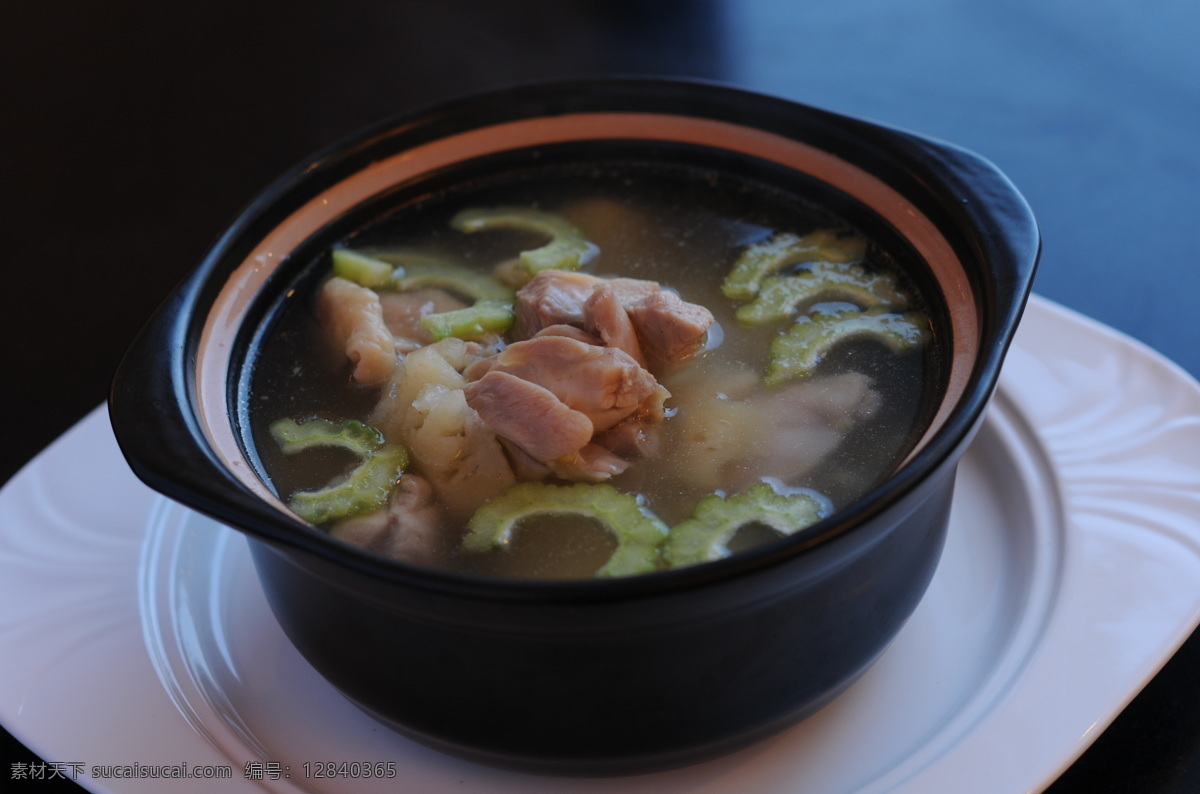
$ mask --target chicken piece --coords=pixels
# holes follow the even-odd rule
[[[331,530],[331,536],[349,543],[396,559],[428,566],[437,566],[448,550],[447,541],[440,529],[440,516],[430,483],[417,475],[405,474],[401,478],[385,506],[374,512],[342,521]]]
[[[368,423],[380,430],[389,441],[408,445],[404,435],[408,412],[422,391],[431,384],[441,385],[449,389],[458,389],[465,385],[465,380],[458,370],[470,361],[469,343],[453,338],[448,338],[410,353],[396,366],[377,403],[368,418]]]
[[[580,328],[564,324],[555,324],[542,329],[535,334],[533,338],[552,336],[566,337],[582,343],[599,347],[604,347],[604,342],[600,338]],[[477,380],[493,368],[495,364],[495,354],[504,348],[499,347],[492,350],[489,355],[477,355],[462,372],[467,381]]]
[[[432,335],[422,327],[421,321],[426,315],[465,308],[468,304],[442,289],[425,288],[406,291],[389,291],[379,294],[384,322],[394,338],[397,352],[404,355],[434,341]]]
[[[647,355],[656,360],[674,362],[691,357],[704,347],[709,329],[715,321],[712,313],[705,307],[683,301],[678,295],[665,289],[646,296],[627,308],[631,322]]]
[[[641,367],[646,368],[646,361],[639,338],[629,313],[621,301],[620,292],[609,283],[603,283],[596,286],[591,295],[583,305],[583,319],[584,329],[591,334],[600,338],[604,345],[624,351]]]
[[[583,306],[602,279],[582,273],[552,269],[540,272],[517,292],[514,307],[515,319],[512,337],[517,340],[529,339],[547,326],[562,324],[583,327]]]
[[[742,490],[766,475],[793,482],[812,471],[839,446],[853,425],[873,415],[882,401],[866,374],[850,372],[826,378],[804,381],[773,391],[735,400],[721,390],[724,378],[714,378],[711,388],[693,387],[676,393],[678,412],[675,419],[680,425],[671,453],[691,464],[686,473],[690,484],[703,489]]]
[[[691,357],[704,346],[714,316],[705,307],[687,302],[653,281],[626,278],[600,279],[586,274],[548,269],[540,273],[516,294],[514,338],[521,340],[530,339],[547,327],[560,324],[581,328],[598,337],[607,345],[621,349],[642,365],[648,359],[665,363]]]
[[[537,461],[547,462],[576,453],[589,442],[594,432],[592,422],[586,415],[569,407],[546,388],[502,371],[492,370],[478,380],[467,384],[463,390],[468,404],[494,433],[518,446]]]
[[[379,386],[386,382],[396,366],[397,358],[393,336],[384,321],[382,306],[378,295],[372,290],[335,276],[323,285],[317,296],[317,316],[328,337],[336,349],[344,351],[348,359],[354,364],[353,379],[364,386]]]
[[[503,492],[516,482],[516,477],[496,437],[476,411],[469,406],[462,389],[431,383],[423,388],[407,412],[401,431],[403,440],[416,467],[429,481],[451,521],[463,523],[485,502]]]
[[[859,372],[847,372],[842,374],[795,384],[769,392],[762,401],[764,410],[780,416],[797,407],[834,430],[845,432],[850,430],[863,420],[871,418],[882,406],[882,396],[873,388],[872,379],[866,374]]]
[[[616,348],[594,346],[563,336],[543,336],[510,345],[492,360],[489,373],[503,372],[546,388],[567,406],[588,416],[595,432],[602,432],[634,413],[659,418],[664,414],[663,405],[669,394],[650,373],[641,367],[627,354]]]
[[[708,309],[700,305],[687,302],[674,292],[662,289],[657,282],[635,279],[620,278],[609,280],[608,285],[627,312],[645,355],[659,361],[677,361],[690,357],[704,346],[708,329],[714,322],[714,317]]]

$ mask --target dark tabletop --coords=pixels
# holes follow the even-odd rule
[[[944,0],[656,0],[509,0],[149,2],[148,1],[9,3],[0,14],[0,182],[4,288],[0,320],[0,402],[6,422],[0,450],[0,483],[103,400],[118,357],[141,323],[241,207],[273,178],[307,155],[370,122],[452,96],[533,79],[614,74],[656,74],[713,79],[892,124],[961,144],[994,160],[1027,196],[1043,229],[1044,253],[1035,291],[1142,340],[1200,377],[1200,257],[1196,253],[1200,205],[1200,6],[1195,0],[956,2]],[[1193,636],[1050,792],[1200,792],[1200,634]],[[9,790],[10,763],[37,759],[6,735],[0,746],[0,789]],[[27,784],[27,790],[54,790],[44,782]]]

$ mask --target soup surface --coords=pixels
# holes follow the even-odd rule
[[[924,430],[937,377],[930,312],[894,255],[815,203],[747,179],[639,161],[598,166],[521,171],[418,197],[390,210],[326,252],[275,318],[253,368],[247,413],[264,477],[297,514],[346,542],[413,563],[501,577],[565,578],[628,575],[715,560],[803,528],[858,499],[890,474]]]

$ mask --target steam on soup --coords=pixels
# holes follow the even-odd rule
[[[293,297],[263,347],[254,368],[249,411],[257,451],[268,480],[297,514],[348,543],[413,563],[495,576],[553,578],[629,575],[714,560],[803,528],[859,498],[889,474],[910,449],[928,413],[932,339],[927,309],[890,254],[840,219],[801,200],[735,179],[628,164],[497,180],[428,196],[388,213],[321,256],[311,294]]]

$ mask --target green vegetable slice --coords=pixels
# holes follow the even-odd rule
[[[419,255],[413,256],[397,255],[392,261],[398,265],[396,276],[391,283],[392,288],[404,291],[434,287],[478,301],[513,301],[515,291],[489,274],[452,263]]]
[[[425,288],[439,288],[472,300],[512,301],[515,291],[492,276],[425,253],[399,250],[365,252],[349,249],[336,249],[333,254],[333,268],[334,274],[371,288],[407,291]]]
[[[669,566],[678,567],[722,559],[731,555],[728,545],[741,527],[751,524],[763,524],[783,535],[789,535],[814,523],[828,513],[826,505],[812,495],[804,493],[779,493],[768,483],[759,481],[742,494],[725,497],[715,494],[705,497],[694,508],[693,515],[672,529],[664,547],[664,556]]]
[[[578,515],[601,522],[616,538],[618,545],[611,558],[595,573],[599,577],[616,577],[650,572],[658,569],[659,549],[669,530],[663,522],[645,512],[635,496],[622,493],[611,485],[582,483],[561,486],[538,482],[524,482],[509,488],[505,493],[481,506],[468,523],[468,533],[461,544],[464,551],[485,552],[507,548],[514,531],[522,520],[539,515]]]
[[[840,301],[852,303],[864,310],[902,310],[907,304],[907,298],[897,287],[893,276],[888,273],[870,273],[859,264],[813,262],[804,273],[786,276],[769,276],[762,281],[760,290],[753,301],[738,308],[735,315],[740,322],[747,325],[762,325],[791,318],[802,307],[825,301]]]
[[[388,286],[392,280],[395,267],[387,262],[349,249],[333,249],[332,254],[332,270],[334,275],[348,280],[368,288],[377,289]]]
[[[407,450],[399,445],[386,443],[378,430],[355,420],[332,421],[313,418],[300,423],[287,419],[278,420],[270,426],[270,433],[285,454],[292,454],[320,447],[342,448],[358,455],[362,460],[350,473],[340,480],[320,489],[295,492],[288,501],[288,505],[298,516],[314,524],[322,524],[377,509],[386,501],[408,462]]]
[[[522,251],[518,257],[522,267],[530,277],[545,269],[575,270],[590,261],[598,252],[598,248],[588,240],[582,231],[558,214],[522,207],[498,207],[494,208],[475,208],[462,211],[452,218],[451,225],[456,230],[468,233],[498,229],[513,229],[544,234],[551,238],[548,243],[538,248]]]
[[[452,337],[464,339],[478,339],[489,333],[504,333],[514,324],[515,316],[511,302],[484,300],[462,309],[426,315],[421,320],[421,326],[437,340]]]
[[[807,262],[820,261],[838,263],[849,263],[863,260],[866,250],[866,240],[858,236],[840,236],[835,230],[821,229],[802,236],[789,233],[777,233],[767,240],[749,247],[743,252],[722,284],[722,293],[730,299],[751,299],[758,293],[763,279],[783,268]]]
[[[852,309],[832,312],[817,312],[801,317],[790,329],[773,340],[770,349],[770,359],[764,383],[769,386],[776,386],[793,379],[809,376],[833,347],[850,338],[868,336],[886,345],[897,353],[913,350],[925,343],[929,335],[928,322],[923,314],[915,312],[900,314],[867,313]]]
[[[269,429],[272,436],[283,452],[291,454],[317,447],[340,447],[363,457],[370,455],[385,443],[381,431],[355,420],[332,421],[316,417],[300,422],[285,418],[274,422]]]

